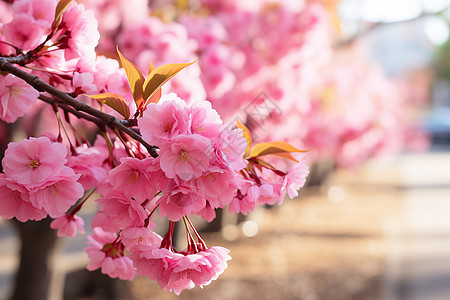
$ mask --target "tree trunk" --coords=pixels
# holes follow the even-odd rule
[[[52,219],[48,218],[41,221],[29,221],[25,223],[14,221],[19,231],[21,241],[20,262],[19,268],[16,276],[15,285],[11,299],[14,300],[42,299],[43,300],[48,298],[52,267],[51,265],[57,238],[56,231],[48,227]]]

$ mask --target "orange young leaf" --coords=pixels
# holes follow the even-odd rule
[[[295,152],[304,152],[306,151],[300,150],[285,142],[276,141],[278,142],[260,143],[256,145],[252,148],[250,153],[250,157],[258,157],[271,154],[282,157],[298,162],[290,153]]]
[[[277,170],[274,166],[267,162],[261,159],[256,159],[257,164],[256,165],[257,167],[260,166],[273,170]]]
[[[145,101],[143,106],[144,108],[150,103],[158,103],[162,95],[162,88],[159,88],[152,96]]]
[[[101,93],[103,94],[95,95],[90,95],[88,96],[100,102],[104,103],[122,115],[125,119],[129,119],[130,115],[130,111],[128,105],[124,99],[119,95],[112,93]]]
[[[56,32],[55,31],[58,27],[61,21],[62,15],[67,8],[69,4],[70,4],[72,0],[60,0],[57,5],[55,12],[55,15],[54,20],[51,27],[52,32]]]
[[[149,67],[147,71],[147,75],[150,75],[153,70],[156,68],[154,66],[150,61],[149,66]]]
[[[252,139],[251,134],[248,128],[238,120],[236,120],[237,122],[238,128],[239,128],[243,130],[243,136],[246,140],[247,144],[247,147],[244,154],[244,157],[246,157],[249,155],[251,147],[252,147]]]
[[[119,55],[120,61],[126,73],[129,84],[132,92],[133,98],[138,107],[140,101],[142,101],[143,84],[145,79],[143,75],[137,67],[136,65],[135,65],[124,57],[119,50],[117,46],[117,51]]]
[[[186,67],[196,62],[196,60],[190,63],[179,63],[169,64],[163,65],[153,70],[146,79],[143,86],[143,97],[145,101],[150,98],[157,92],[159,88],[172,78],[179,72]]]

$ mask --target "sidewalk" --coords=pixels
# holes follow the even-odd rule
[[[403,212],[399,219],[390,220],[386,225],[386,236],[388,240],[388,249],[385,283],[385,300],[450,300],[450,153],[432,153],[405,155],[399,158],[399,168],[405,190],[405,195]]]

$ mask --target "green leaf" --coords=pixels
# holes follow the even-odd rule
[[[119,95],[112,93],[102,93],[104,94],[94,95],[87,95],[90,97],[109,106],[122,115],[125,119],[129,119],[130,115],[130,111],[128,105],[124,99]]]
[[[117,46],[117,51],[119,55],[120,61],[126,73],[129,84],[132,92],[133,98],[137,106],[142,100],[143,84],[145,79],[143,75],[137,67],[136,65],[135,65],[124,57],[119,50]]]
[[[252,139],[251,134],[248,128],[238,120],[236,120],[237,122],[238,128],[239,128],[243,130],[243,136],[246,140],[247,144],[247,147],[244,154],[244,157],[246,157],[249,155],[251,147],[252,147]]]
[[[69,4],[70,4],[72,0],[60,0],[57,5],[55,12],[55,15],[54,20],[51,27],[52,32],[55,32],[59,25],[61,21],[62,15],[67,8]]]
[[[300,150],[285,142],[275,141],[277,142],[264,143],[260,143],[256,145],[252,148],[250,153],[250,157],[258,157],[266,155],[274,155],[278,156],[298,162],[290,153],[295,152],[305,152],[307,151]]]
[[[143,96],[144,100],[150,99],[160,88],[163,85],[172,78],[179,72],[186,67],[196,62],[196,60],[190,63],[179,63],[169,64],[163,65],[151,71],[151,72],[146,79],[143,86]]]

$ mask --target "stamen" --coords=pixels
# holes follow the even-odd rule
[[[170,123],[166,123],[163,127],[163,131],[165,132],[169,132],[169,134],[172,130],[173,126],[174,125]]]
[[[125,180],[126,183],[129,184],[134,184],[137,180],[139,176],[139,172],[136,170],[132,170],[127,176]]]
[[[39,161],[35,160],[31,160],[33,161],[30,161],[29,166],[30,168],[34,169],[38,167],[39,167],[40,164]]]
[[[187,162],[190,160],[190,156],[188,152],[182,149],[179,154],[179,159],[184,161]]]

